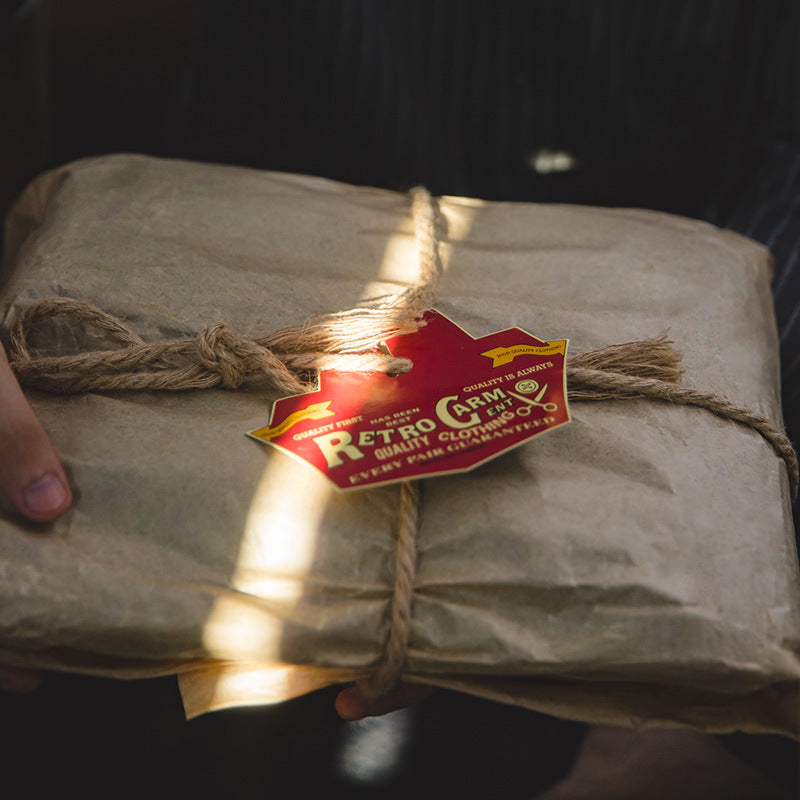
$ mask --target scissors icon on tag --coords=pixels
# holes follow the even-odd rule
[[[545,384],[533,400],[511,391],[508,391],[508,394],[528,404],[517,409],[518,415],[527,416],[531,413],[533,406],[538,406],[544,409],[544,411],[552,413],[558,409],[558,405],[552,402],[544,403],[541,402],[548,388],[549,384]]]

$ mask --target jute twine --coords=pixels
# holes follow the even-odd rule
[[[116,317],[88,303],[60,297],[35,302],[18,319],[10,331],[7,356],[22,386],[63,393],[133,390],[175,391],[216,387],[237,388],[250,376],[266,376],[282,394],[297,394],[310,388],[312,371],[333,369],[401,373],[411,369],[410,361],[381,353],[377,346],[387,337],[418,331],[422,314],[430,307],[442,269],[438,246],[438,208],[426,189],[411,191],[411,212],[419,259],[419,278],[416,284],[401,294],[362,307],[323,316],[279,330],[263,338],[248,339],[224,324],[213,325],[192,338],[147,342]],[[757,431],[786,464],[793,498],[798,494],[798,462],[787,436],[766,418],[717,395],[682,386],[679,355],[665,336],[613,345],[570,358],[566,369],[569,401],[643,399],[702,408]],[[420,484],[415,481],[401,483],[396,532],[396,564],[394,592],[388,607],[388,633],[378,666],[359,686],[365,695],[376,698],[396,686],[405,667],[410,639],[417,557],[416,546],[420,515]],[[64,356],[31,356],[27,339],[45,319],[63,315],[76,323],[92,326],[117,346]]]

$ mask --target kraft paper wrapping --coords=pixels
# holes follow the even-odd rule
[[[573,421],[467,474],[425,481],[407,680],[454,688],[578,720],[797,733],[800,624],[798,572],[785,467],[758,433],[700,409],[641,400],[572,404]],[[94,394],[62,397],[29,391],[29,398],[62,456],[78,494],[74,508],[46,530],[30,530],[10,511],[0,519],[0,659],[9,663],[126,677],[179,672],[188,715],[231,705],[270,702],[368,673],[381,657],[393,584],[398,486],[338,494],[317,472],[244,435],[267,424],[274,393],[258,380],[237,391]],[[123,155],[80,161],[43,176],[30,187],[10,215],[2,277],[2,312],[7,325],[35,299],[59,294],[91,302],[125,320],[147,340],[194,333],[219,320],[252,337],[409,286],[418,274],[407,196],[308,177]],[[436,307],[476,337],[517,324],[541,338],[569,338],[572,354],[667,332],[684,356],[685,384],[720,394],[782,425],[768,253],[753,242],[702,223],[654,212],[441,198],[443,277]],[[56,325],[53,341],[68,352],[84,334]]]

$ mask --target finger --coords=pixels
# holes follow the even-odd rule
[[[0,690],[13,692],[24,693],[32,692],[40,686],[41,682],[41,675],[37,672],[20,668],[0,666]]]
[[[8,363],[4,350],[0,345],[0,487],[15,506],[26,516],[32,520],[40,522],[53,520],[66,510],[72,502],[72,496],[66,476],[55,450],[45,432],[27,402]]]
[[[407,707],[428,697],[436,691],[435,687],[420,684],[402,683],[389,692],[377,698],[372,699],[364,696],[357,686],[351,686],[341,691],[335,700],[335,708],[340,717],[349,721],[361,719],[371,716],[380,716]]]

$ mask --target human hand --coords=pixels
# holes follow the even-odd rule
[[[357,720],[372,716],[380,716],[409,706],[433,694],[437,689],[428,685],[405,683],[401,682],[391,691],[377,698],[371,699],[362,694],[357,685],[350,686],[340,692],[337,696],[335,703],[336,710],[340,717],[349,721]]]
[[[9,365],[4,349],[0,346],[0,488],[16,508],[26,517],[35,522],[48,522],[60,516],[72,503],[72,495],[65,473],[54,448],[26,400]]]
[[[72,501],[72,495],[65,473],[54,448],[26,400],[9,365],[4,349],[0,346],[0,489],[23,515],[34,522],[46,522],[55,519],[69,507]],[[29,670],[0,666],[0,690],[24,692],[35,690],[40,682],[40,674]]]

